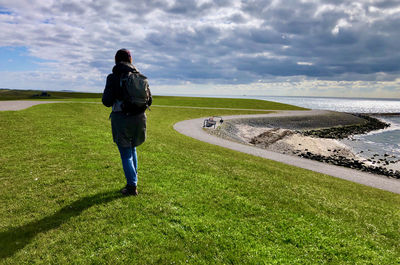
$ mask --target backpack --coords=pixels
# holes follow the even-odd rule
[[[122,106],[121,104],[122,111],[128,114],[136,114],[145,111],[149,107],[150,93],[147,77],[139,73],[128,72],[127,74],[123,74],[120,79],[120,86],[122,94]]]

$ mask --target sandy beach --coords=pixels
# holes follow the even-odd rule
[[[301,157],[369,172],[396,178],[400,178],[400,165],[399,158],[390,156],[385,156],[381,157],[377,155],[370,157],[363,156],[363,153],[357,153],[338,139],[323,138],[316,136],[322,132],[328,132],[330,137],[336,138],[334,134],[338,134],[337,138],[343,137],[343,132],[342,128],[357,128],[355,132],[360,131],[364,131],[365,127],[370,127],[366,130],[373,130],[375,125],[371,126],[367,117],[366,118],[350,114],[330,111],[320,115],[314,115],[298,117],[279,117],[235,119],[224,122],[222,125],[215,129],[206,129],[210,134],[218,136],[228,140],[254,146],[278,153]],[[344,133],[351,139],[352,131]]]

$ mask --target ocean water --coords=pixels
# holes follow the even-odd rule
[[[378,158],[385,158],[389,160],[397,161],[400,157],[400,99],[370,99],[348,98],[334,98],[312,97],[252,97],[259,99],[272,101],[289,104],[312,109],[320,109],[337,111],[355,113],[390,113],[393,115],[373,115],[377,118],[390,124],[389,128],[382,130],[374,131],[367,134],[357,135],[349,140],[341,140],[357,154],[365,158],[371,158],[375,155]]]
[[[299,97],[262,96],[258,97],[253,97],[253,98],[272,101],[284,103],[303,107],[313,109],[318,109],[338,111],[344,112],[359,113],[400,113],[400,99],[391,99],[367,98],[344,98],[322,97]]]
[[[371,158],[374,154],[378,154],[380,158],[386,154],[389,155],[389,160],[396,160],[400,159],[400,116],[375,116],[378,118],[388,123],[390,123],[390,127],[386,129],[371,132],[367,134],[354,136],[352,140],[343,140],[344,143],[362,156],[367,158]],[[393,155],[396,158],[391,159]]]

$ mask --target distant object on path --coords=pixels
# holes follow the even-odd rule
[[[223,121],[222,117],[216,116],[212,116],[214,117],[211,117],[207,119],[205,119],[203,123],[203,127],[213,127],[215,128],[217,121],[216,122],[215,118],[219,118],[220,120],[220,124],[224,123],[223,122]]]
[[[48,92],[44,91],[42,92],[40,93],[42,94],[36,94],[32,96],[33,98],[44,97],[50,97],[51,96]]]

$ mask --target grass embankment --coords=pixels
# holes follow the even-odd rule
[[[19,112],[0,112],[0,177],[1,181],[0,206],[0,263],[9,264],[55,263],[83,264],[92,263],[138,264],[168,263],[215,264],[222,263],[249,264],[272,263],[299,264],[340,263],[365,264],[395,264],[400,262],[400,196],[309,171],[214,146],[184,136],[173,130],[173,124],[180,120],[213,115],[228,115],[252,112],[219,110],[186,109],[155,107],[148,114],[148,141],[138,148],[139,162],[139,197],[119,197],[118,190],[125,184],[117,149],[112,142],[108,115],[110,111],[99,104],[78,104],[68,103],[39,105]],[[234,108],[255,108],[251,101],[235,100]],[[268,102],[261,102],[259,108],[272,109]],[[157,98],[156,104],[163,105],[162,98]],[[207,99],[200,104],[207,106]]]
[[[303,108],[294,106],[275,102],[270,102],[266,103],[266,101],[260,100],[246,99],[245,101],[242,99],[218,98],[192,97],[186,97],[164,96],[154,96],[154,104],[158,105],[171,106],[181,106],[202,107],[217,108],[258,109],[285,110],[306,110]]]
[[[24,100],[39,99],[43,100],[43,99],[47,100],[60,99],[86,99],[101,98],[102,94],[100,93],[89,93],[75,92],[53,91],[47,91],[46,94],[41,94],[45,91],[35,90],[27,90],[5,89],[0,89],[0,100]]]

